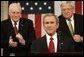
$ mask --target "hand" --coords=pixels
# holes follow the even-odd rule
[[[12,38],[12,36],[10,36],[9,39],[9,46],[16,47],[17,47],[17,42],[14,42]]]
[[[25,45],[25,40],[24,40],[22,35],[19,33],[15,36],[18,38],[20,44],[21,43],[23,45]]]
[[[77,42],[83,42],[83,37],[79,35],[78,36],[77,34],[73,36],[74,41]]]

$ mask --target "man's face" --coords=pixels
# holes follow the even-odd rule
[[[61,9],[62,15],[67,19],[71,18],[72,14],[73,16],[74,9],[68,4],[64,5]]]
[[[44,23],[44,28],[46,32],[50,35],[53,35],[56,31],[58,27],[58,24],[57,24],[54,16],[48,16],[44,18],[44,22],[43,25]]]
[[[18,22],[21,16],[21,12],[20,8],[16,7],[14,7],[9,11],[9,15],[12,20],[17,22],[17,20]]]

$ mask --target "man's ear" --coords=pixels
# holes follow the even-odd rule
[[[8,13],[8,19],[10,17],[10,13]]]
[[[59,22],[57,25],[57,30],[59,27]]]

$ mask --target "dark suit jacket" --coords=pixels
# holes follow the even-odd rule
[[[59,25],[60,23],[59,27],[59,31],[61,31],[61,33],[70,37],[71,37],[73,42],[74,42],[74,46],[77,48],[75,48],[76,50],[74,51],[82,51],[83,48],[81,43],[76,43],[73,39],[71,35],[68,27],[66,21],[66,20],[62,15],[60,16],[59,17]],[[74,34],[78,34],[82,36],[83,36],[83,16],[82,15],[74,14],[74,24],[75,28],[74,26],[75,30],[74,28],[75,32]],[[81,49],[81,47],[82,47],[82,48]]]
[[[31,52],[34,53],[48,53],[47,41],[46,43],[47,39],[46,41],[46,36],[43,36],[43,37],[36,40],[32,42],[31,48]],[[58,40],[57,52],[71,52],[72,50],[71,46],[73,45],[67,40],[67,36],[62,36],[58,35],[57,38],[58,39],[57,42]],[[69,39],[70,39],[70,38],[69,37]]]
[[[19,26],[19,32],[23,37],[26,42],[26,45],[25,46],[20,44],[20,42],[16,48],[10,47],[8,46],[9,44],[8,45],[9,37],[12,36],[13,40],[18,42],[17,37],[16,39],[15,35],[12,24],[10,19],[8,19],[6,20],[1,22],[1,47],[5,49],[3,50],[6,51],[10,53],[11,52],[16,52],[14,53],[18,52],[17,53],[21,52],[25,53],[29,51],[30,49],[31,44],[32,40],[34,40],[36,36],[35,35],[34,29],[33,26],[33,22],[31,20],[27,19],[20,19]]]

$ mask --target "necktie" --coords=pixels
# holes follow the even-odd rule
[[[71,20],[68,20],[68,25],[71,35],[73,36],[74,31],[73,30],[72,23],[71,25]]]
[[[54,40],[51,36],[49,44],[49,52],[51,53],[55,53],[55,49],[53,40]]]
[[[15,34],[18,34],[18,31],[16,26],[17,24],[17,22],[14,22],[14,30]]]

